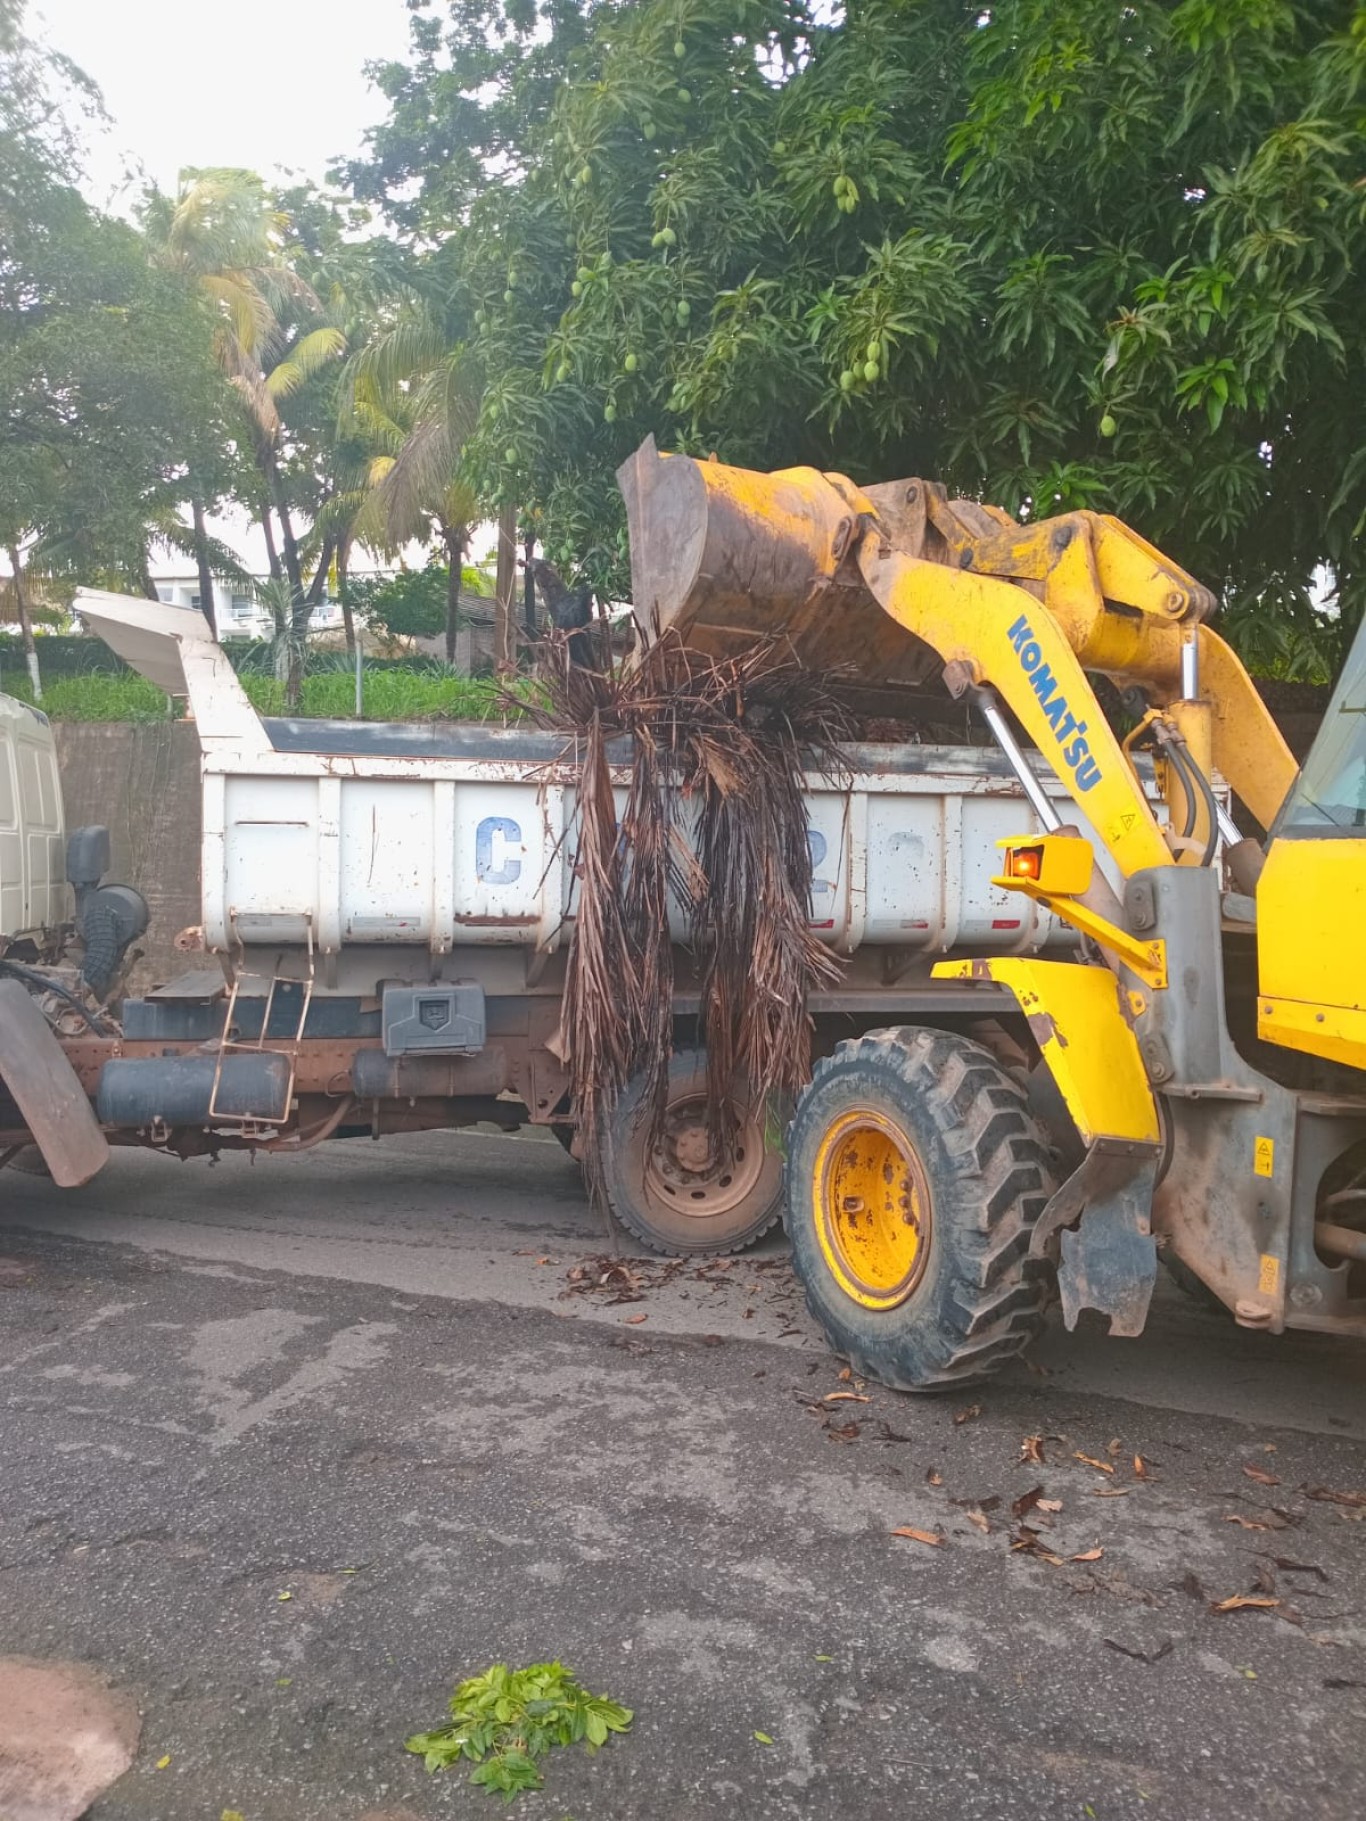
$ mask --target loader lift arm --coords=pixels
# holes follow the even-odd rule
[[[887,645],[887,619],[921,642],[921,677],[939,661],[954,693],[985,687],[997,690],[1098,832],[1123,875],[1192,857],[1170,847],[1086,677],[1090,670],[1137,689],[1206,778],[1215,766],[1264,825],[1269,825],[1296,777],[1296,763],[1241,663],[1203,621],[1214,605],[1208,591],[1117,519],[1088,511],[1021,526],[996,509],[947,498],[941,486],[913,480],[860,489],[844,477],[801,468],[765,475],[683,457],[662,457],[649,440],[618,473],[630,520],[634,602],[647,628],[674,629],[690,644],[718,650],[764,631],[784,630],[807,665],[834,672],[853,663],[864,677],[908,674],[906,652]],[[1187,811],[1186,785],[1175,767],[1166,789],[1174,815]],[[1190,805],[1198,836],[1212,836],[1206,800]]]

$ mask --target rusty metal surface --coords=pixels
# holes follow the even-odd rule
[[[92,1178],[108,1159],[109,1149],[81,1083],[36,1002],[16,980],[0,980],[0,1074],[58,1186],[76,1187]]]

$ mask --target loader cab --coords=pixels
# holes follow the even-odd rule
[[[1271,1042],[1366,1070],[1366,625],[1363,621],[1310,753],[1276,820],[1257,889],[1259,989],[1258,1035]]]

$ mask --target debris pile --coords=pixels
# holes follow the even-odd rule
[[[699,977],[699,1035],[708,1056],[707,1113],[713,1145],[728,1147],[744,1110],[801,1088],[809,1073],[808,992],[837,979],[840,965],[809,928],[811,865],[802,790],[807,769],[838,783],[848,774],[840,748],[854,727],[824,681],[800,666],[783,640],[759,641],[734,657],[709,658],[664,637],[630,667],[584,668],[561,637],[544,647],[541,699],[523,708],[544,726],[573,734],[578,776],[577,910],[564,991],[560,1045],[570,1070],[588,1180],[597,1189],[608,1171],[606,1116],[632,1076],[644,1076],[642,1104],[653,1142],[663,1123],[673,1040],[674,954],[669,925],[671,904],[681,909]],[[619,766],[628,776],[619,824],[612,772]]]

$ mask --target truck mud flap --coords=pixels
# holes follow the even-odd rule
[[[109,1158],[109,1146],[71,1065],[33,997],[15,980],[0,980],[0,1074],[55,1182],[62,1187],[78,1187],[93,1177]]]

